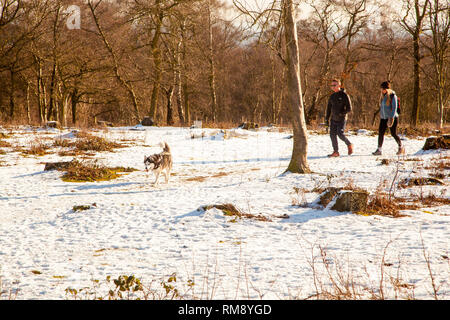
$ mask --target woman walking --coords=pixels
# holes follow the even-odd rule
[[[379,127],[378,146],[377,150],[372,155],[382,155],[382,147],[384,140],[384,136],[387,129],[389,127],[392,136],[398,144],[398,150],[397,155],[405,154],[405,150],[400,139],[397,134],[398,116],[397,107],[398,109],[398,99],[394,91],[391,89],[389,80],[381,83],[380,110],[380,122]]]

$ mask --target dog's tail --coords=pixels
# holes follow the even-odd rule
[[[163,151],[169,153],[170,153],[170,148],[168,144],[166,143],[168,142],[163,142]]]

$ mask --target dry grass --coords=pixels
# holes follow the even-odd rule
[[[292,199],[292,206],[299,207],[308,207],[309,205],[306,198],[306,189],[298,187],[293,187],[293,191],[291,199]]]
[[[191,181],[189,182],[194,181],[201,182],[205,181],[208,177],[206,176],[198,176],[194,177],[186,178],[185,181]]]
[[[43,156],[49,154],[48,150],[52,148],[44,142],[43,139],[37,138],[35,138],[30,144],[28,149],[23,149],[21,150],[22,154],[27,155]]]
[[[0,137],[0,147],[11,147],[11,144],[8,142],[4,140],[3,141]]]
[[[436,194],[436,191],[430,191],[426,194],[421,190],[409,198],[397,198],[397,200],[406,203],[410,203],[418,208],[425,206],[428,207],[433,206],[437,206],[446,205],[450,204],[450,199],[444,196],[445,190],[444,188],[441,195]]]
[[[75,142],[73,142],[67,139],[57,138],[56,138],[53,143],[53,146],[56,147],[64,147],[66,148],[75,146]]]
[[[378,215],[394,217],[394,218],[405,217],[406,215],[401,214],[400,211],[401,209],[398,204],[394,199],[389,197],[388,195],[378,193],[370,197],[366,212],[359,214],[372,215]]]
[[[201,209],[205,211],[214,208],[221,210],[223,212],[225,216],[234,217],[235,219],[231,221],[236,223],[236,219],[239,218],[253,219],[253,220],[270,222],[271,220],[261,215],[256,215],[248,213],[243,212],[235,207],[233,204],[227,203],[229,204],[221,204],[209,205],[201,207]]]
[[[121,148],[126,147],[122,144],[109,141],[101,137],[95,136],[90,134],[86,132],[80,132],[77,134],[78,140],[75,144],[75,148],[80,151],[107,151],[111,152],[116,148]]]
[[[66,182],[86,182],[103,181],[107,181],[118,178],[120,176],[119,173],[136,171],[136,169],[132,168],[114,167],[110,168],[99,164],[95,161],[91,162],[83,162],[75,159],[70,162],[68,166],[60,170],[66,171],[62,177],[62,180]]]
[[[193,182],[191,181],[203,182],[208,179],[211,178],[217,178],[225,176],[226,176],[230,173],[223,172],[219,172],[209,176],[197,176],[184,179],[184,181],[188,181]]]
[[[424,167],[424,169],[430,170],[430,176],[431,176],[438,179],[444,179],[448,177],[449,176],[450,168],[450,156],[442,154],[440,154],[440,156],[431,160],[430,164]]]

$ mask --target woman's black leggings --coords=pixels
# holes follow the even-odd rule
[[[384,140],[384,136],[386,131],[388,127],[388,119],[380,119],[379,129],[378,146],[380,148],[382,147]],[[394,120],[392,127],[390,127],[390,132],[392,136],[400,147],[402,144],[400,139],[397,134],[398,117],[395,117]]]

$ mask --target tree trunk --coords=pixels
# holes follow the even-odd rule
[[[185,119],[183,106],[182,99],[182,82],[181,78],[182,68],[181,55],[182,57],[181,50],[181,49],[183,38],[184,37],[180,36],[180,40],[177,45],[176,59],[176,73],[175,78],[176,78],[175,82],[176,90],[176,98],[180,123],[183,127],[185,124]]]
[[[30,126],[31,122],[30,104],[30,84],[28,80],[26,82],[27,85],[26,90],[26,108],[27,118],[27,122]]]
[[[53,63],[51,78],[50,85],[50,93],[49,107],[47,115],[47,120],[49,121],[53,120],[57,120],[57,111],[56,113],[54,94],[55,91],[54,86],[55,88],[56,68],[56,62]]]
[[[80,95],[78,95],[78,90],[75,88],[71,94],[71,99],[70,97],[71,103],[72,119],[72,123],[74,126],[77,122],[77,106]]]
[[[67,120],[66,115],[68,108],[71,103],[71,94],[67,93],[63,97],[59,112],[59,116],[60,122],[63,127],[67,126]]]
[[[286,171],[294,173],[307,173],[311,172],[307,162],[307,149],[308,145],[307,138],[307,133],[302,94],[299,67],[299,54],[297,34],[297,29],[294,20],[293,0],[283,0],[283,11],[287,57],[288,102],[291,107],[291,115],[294,134],[293,141],[293,148],[291,160]]]
[[[208,2],[208,21],[209,43],[209,66],[210,70],[209,78],[209,82],[211,101],[211,110],[212,122],[215,123],[217,114],[217,105],[216,82],[216,76],[215,63],[213,45],[213,36],[212,21],[211,4],[210,0]]]
[[[10,95],[9,100],[10,106],[9,115],[10,119],[12,119],[14,115],[15,109],[14,95],[15,91],[15,73],[12,67],[10,70],[10,80],[11,84],[10,89]]]
[[[167,125],[172,126],[174,123],[173,112],[172,99],[174,91],[174,86],[170,86],[169,89],[166,90],[167,106]]]
[[[181,81],[182,91],[184,99],[183,100],[185,119],[185,123],[189,126],[191,122],[190,112],[189,91],[187,75],[186,58],[186,45],[184,39],[184,32],[182,32],[183,41],[182,44],[182,48],[181,57],[182,61],[181,68],[182,72],[181,77]]]
[[[160,7],[161,0],[156,0],[155,7],[157,11],[155,18],[156,22],[155,31],[151,44],[151,52],[153,59],[155,71],[154,82],[150,102],[150,108],[149,115],[155,122],[156,120],[159,94],[161,85],[162,71],[161,67],[162,63],[161,58],[161,50],[159,47],[159,42],[161,34],[161,30],[163,15],[163,13]]]
[[[413,101],[411,113],[411,125],[415,128],[418,124],[419,119],[420,97],[420,62],[421,60],[419,42],[419,33],[415,33],[413,40],[413,53],[414,61],[413,72],[414,80],[413,97]]]
[[[271,62],[272,78],[272,87],[271,106],[271,120],[270,120],[274,125],[276,122],[276,85],[275,68],[274,55],[271,51],[270,58]]]

